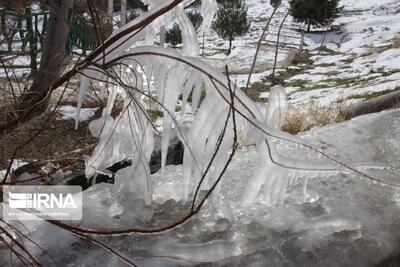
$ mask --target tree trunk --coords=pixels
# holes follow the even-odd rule
[[[0,28],[0,32],[1,32],[3,36],[6,36],[6,13],[5,9],[1,9],[0,12],[0,24],[1,24]]]
[[[229,46],[227,54],[230,55],[232,49],[232,45],[233,37],[230,37],[229,40]]]
[[[307,32],[309,33],[311,29],[311,22],[309,19],[308,23]]]
[[[279,45],[281,33],[283,26],[287,18],[290,13],[290,10],[288,10],[285,15],[281,23],[277,34],[277,38],[275,52],[273,70],[271,76],[271,80],[274,86],[276,84],[275,73],[277,64],[277,60],[279,51]]]
[[[117,42],[123,38],[127,38],[128,35],[137,32],[151,23],[164,14],[183,2],[183,0],[174,0],[164,4],[155,12],[150,14],[144,19],[140,21],[136,24],[115,34],[115,35],[108,39],[99,47],[98,47],[77,65],[64,74],[58,79],[52,82],[44,81],[47,85],[47,92],[50,93],[52,89],[58,88],[67,82],[75,75],[79,73],[78,67],[85,67],[85,64],[90,65],[94,59],[103,53]],[[56,11],[53,7],[50,12],[54,13],[50,22],[52,24],[53,24],[53,21],[57,22],[57,15],[65,17],[59,20],[64,20],[62,28],[57,25],[51,25],[51,29],[48,30],[48,35],[46,35],[46,44],[44,48],[48,47],[51,41],[59,42],[59,39],[64,39],[64,47],[67,35],[68,25],[67,14],[72,11],[72,0],[54,0],[50,2],[56,6],[61,6],[64,8],[58,7],[64,12]],[[47,95],[39,97],[35,96],[36,91],[31,88],[31,98],[35,97],[36,101],[31,101],[30,105],[25,105],[26,109],[24,111],[18,111],[18,114],[10,113],[6,114],[7,119],[4,123],[0,123],[0,139],[5,132],[6,131],[16,128],[19,122],[24,122],[31,118],[30,114],[35,111],[37,106],[47,99]],[[55,32],[59,32],[61,28],[65,31],[65,35],[60,34],[60,36],[54,39]],[[50,65],[43,55],[43,60],[41,66]],[[52,47],[62,47],[54,43]],[[49,73],[48,76],[54,76],[54,73]],[[55,59],[59,59],[59,55],[55,55]],[[65,56],[64,50],[62,54],[64,60]],[[42,76],[46,79],[46,74]],[[54,4],[55,1],[59,4]],[[57,49],[53,49],[55,52]],[[61,71],[57,71],[59,74]],[[35,90],[39,92],[41,90]],[[37,88],[37,86],[32,88]],[[41,86],[42,88],[46,86]]]
[[[164,25],[160,27],[160,46],[164,47],[165,45],[165,43],[166,29],[165,25]]]
[[[127,16],[127,0],[121,0],[121,26],[125,25],[126,24]]]
[[[202,41],[203,45],[202,46],[202,57],[206,56],[205,55],[205,34],[203,31]]]
[[[69,21],[72,10],[73,0],[65,0],[61,1],[57,0],[49,0],[50,11],[50,15],[41,58],[40,67],[29,90],[20,96],[15,107],[15,113],[20,121],[25,121],[40,114],[46,110],[50,98],[51,86],[55,81],[61,77],[67,65],[67,57],[65,53],[65,48],[66,40],[69,28]]]
[[[396,91],[391,93],[390,93],[361,102],[341,110],[348,119],[358,116],[371,113],[379,112],[390,108],[400,103],[400,91]]]
[[[108,0],[108,12],[107,12],[110,18],[112,19],[113,17],[114,7],[113,0]]]

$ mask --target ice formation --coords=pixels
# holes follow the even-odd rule
[[[201,13],[203,17],[203,22],[201,30],[204,32],[209,28],[214,17],[217,9],[217,4],[216,0],[202,0],[201,9]]]
[[[116,191],[130,191],[135,197],[145,200],[147,204],[151,204],[153,192],[148,162],[153,150],[155,129],[147,114],[147,110],[154,108],[148,104],[151,103],[164,113],[162,140],[162,177],[164,172],[169,141],[176,133],[185,147],[183,167],[183,189],[180,196],[175,196],[176,200],[188,200],[196,190],[197,185],[201,182],[201,189],[206,190],[211,188],[223,170],[234,145],[235,123],[241,145],[255,144],[259,154],[257,171],[252,180],[248,181],[242,201],[244,205],[250,204],[257,200],[271,205],[282,202],[285,197],[287,188],[299,179],[298,171],[329,171],[346,170],[344,166],[325,158],[315,151],[316,160],[303,159],[283,153],[276,147],[278,143],[286,143],[298,146],[303,146],[303,140],[279,130],[286,110],[286,97],[283,87],[276,87],[271,90],[269,102],[266,108],[261,108],[250,100],[226,75],[197,58],[198,52],[197,36],[183,9],[185,3],[181,3],[172,10],[151,23],[146,29],[119,39],[103,54],[98,56],[94,61],[103,61],[110,75],[105,75],[103,71],[92,66],[83,70],[78,109],[82,103],[91,79],[103,80],[108,86],[108,103],[101,118],[91,123],[90,128],[94,136],[99,136],[100,140],[92,155],[86,161],[86,173],[88,177],[100,173],[106,173],[105,169],[117,162],[127,159],[133,161],[133,165],[116,173]],[[182,54],[171,48],[151,46],[135,46],[138,41],[154,39],[159,26],[176,14],[184,35]],[[150,13],[144,15],[145,18],[173,2],[149,0]],[[206,0],[202,2],[205,19],[205,25],[209,25],[211,11],[215,6],[215,1]],[[111,111],[118,96],[123,99],[124,109],[115,119],[111,115]],[[180,100],[184,104],[179,121],[175,113],[175,108]],[[187,116],[184,110],[190,96],[193,114]],[[111,37],[137,23],[144,18],[139,18],[124,26]],[[230,114],[232,104],[236,119]]]

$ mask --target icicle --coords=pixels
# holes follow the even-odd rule
[[[182,4],[177,7],[177,15],[179,23],[180,28],[182,33],[182,40],[183,46],[182,55],[186,56],[197,57],[199,54],[199,50],[200,52],[197,36],[197,34],[193,25],[189,18],[184,10],[183,6]]]
[[[184,82],[186,79],[185,71],[183,67],[177,67],[171,69],[166,75],[165,89],[163,91],[163,104],[166,111],[164,115],[163,126],[162,144],[161,157],[161,164],[162,178],[164,172],[167,156],[170,139],[172,137],[171,133],[173,124],[173,117],[170,115],[175,114],[175,108],[177,104],[179,95]]]
[[[87,92],[90,84],[90,79],[87,77],[83,75],[82,75],[80,84],[80,88],[79,93],[77,107],[77,113],[75,121],[75,128],[77,131],[80,120],[80,112]],[[85,75],[90,73],[90,70],[88,70],[84,72]]]
[[[281,127],[283,123],[286,114],[287,108],[287,103],[286,94],[284,89],[282,86],[278,85],[271,88],[269,96],[269,99],[267,107],[266,120],[267,124],[274,128],[279,130]]]
[[[186,107],[188,98],[193,89],[200,80],[201,80],[198,75],[195,74],[197,73],[192,73],[191,72],[190,77],[186,82],[183,90],[182,97],[181,118],[182,116],[183,118],[186,112]]]
[[[197,110],[200,102],[202,90],[203,90],[203,86],[202,83],[199,83],[195,85],[192,92],[192,105],[193,113],[196,113]]]
[[[256,199],[259,193],[267,178],[271,181],[271,177],[267,177],[269,172],[268,167],[271,167],[271,162],[269,158],[265,152],[264,152],[267,148],[265,142],[260,141],[257,145],[257,148],[259,156],[259,161],[257,169],[255,173],[255,177],[248,184],[242,198],[242,202],[245,206],[253,203]],[[271,186],[266,185],[266,188],[271,188]]]
[[[109,96],[106,107],[103,111],[102,116],[102,117],[96,120],[93,120],[89,125],[89,129],[91,133],[94,137],[99,137],[101,133],[102,130],[106,129],[106,126],[110,124],[113,120],[111,116],[112,109],[113,109],[118,91],[116,88],[110,88]]]
[[[202,0],[201,5],[201,13],[203,17],[203,21],[201,29],[201,32],[206,32],[208,28],[209,28],[214,17],[216,12],[217,8],[218,5],[216,0]]]
[[[308,182],[308,178],[306,178],[303,185],[303,194],[307,199],[308,195],[307,190]]]

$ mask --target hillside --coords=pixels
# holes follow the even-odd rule
[[[393,0],[377,1],[349,0],[344,0],[340,3],[345,7],[339,18],[335,20],[328,32],[315,28],[312,33],[302,33],[304,26],[294,23],[290,15],[284,25],[279,49],[278,62],[278,72],[282,78],[282,82],[289,97],[289,102],[294,105],[303,105],[308,102],[313,101],[323,106],[338,104],[345,105],[360,101],[373,93],[377,94],[394,90],[400,83],[400,12],[399,1]],[[248,34],[234,41],[234,50],[228,58],[223,53],[223,49],[227,47],[227,43],[211,33],[206,38],[206,58],[213,64],[217,66],[229,65],[233,77],[240,86],[244,86],[248,76],[236,74],[247,74],[250,67],[258,39],[271,11],[268,1],[246,0],[251,30]],[[262,44],[255,71],[252,79],[253,83],[260,82],[265,85],[265,91],[268,91],[268,78],[273,64],[277,33],[280,23],[288,7],[283,5],[278,11],[273,21],[268,34]],[[267,97],[269,93],[262,93],[262,97]],[[299,52],[305,53],[299,59]]]

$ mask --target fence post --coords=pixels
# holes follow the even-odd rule
[[[24,35],[22,24],[22,19],[23,21],[24,13],[22,9],[20,13],[19,11],[17,25],[18,32],[19,30],[20,39],[23,40],[25,36]]]
[[[42,31],[40,35],[40,39],[41,47],[43,47],[45,35],[47,30],[48,18],[48,12],[44,11],[43,14],[43,20]]]
[[[31,70],[37,70],[37,57],[38,51],[36,34],[35,34],[32,21],[33,21],[32,12],[30,7],[26,7],[25,10],[26,17],[27,35],[27,41],[29,42],[30,64]]]
[[[127,0],[121,0],[121,26],[125,25],[126,24],[127,16]]]
[[[34,15],[35,26],[34,27],[35,40],[38,47],[39,42],[40,44],[42,43],[41,40],[40,32],[38,26],[39,15],[40,14],[36,13]],[[42,48],[42,45],[40,45],[40,48]]]
[[[6,14],[5,9],[0,9],[0,20],[1,26],[0,30],[4,37],[6,36]]]

